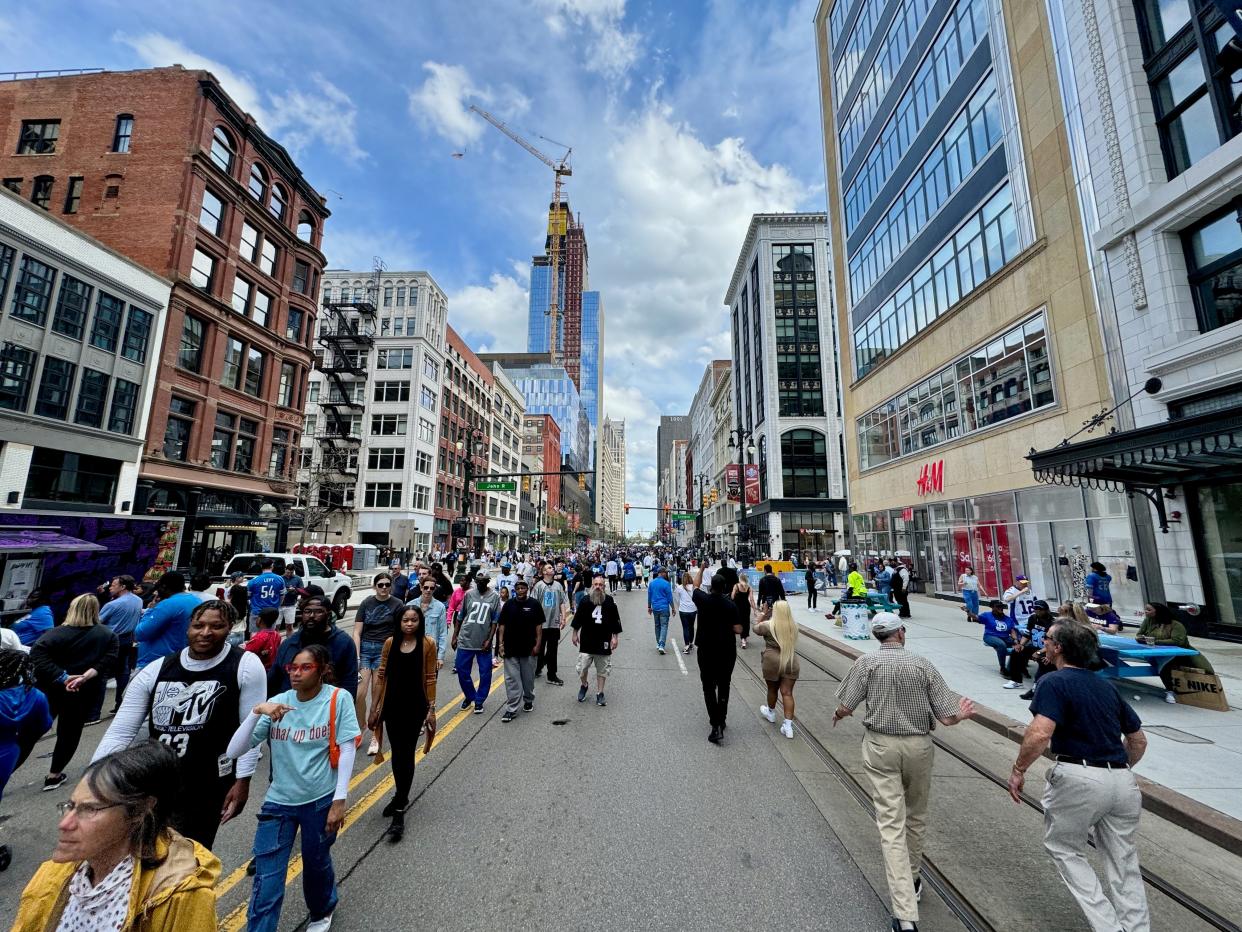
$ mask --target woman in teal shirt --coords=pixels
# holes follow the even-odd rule
[[[254,845],[255,875],[248,911],[249,932],[274,932],[277,928],[284,895],[286,872],[295,838],[300,828],[303,865],[303,892],[310,916],[307,932],[327,932],[338,898],[330,846],[345,817],[347,794],[360,732],[350,693],[322,682],[330,666],[330,655],[323,645],[312,644],[299,651],[286,668],[292,688],[256,706],[231,739],[227,754],[235,759],[264,741],[269,745],[273,776],[259,815]]]

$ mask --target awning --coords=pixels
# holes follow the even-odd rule
[[[21,553],[36,554],[54,552],[86,552],[103,551],[108,549],[102,545],[89,542],[60,533],[59,528],[38,526],[0,526],[0,554]]]
[[[1163,501],[1165,490],[1191,481],[1230,481],[1242,479],[1242,408],[1231,408],[1125,431],[1118,431],[1086,442],[1062,445],[1042,452],[1032,450],[1027,457],[1038,482],[1141,493],[1151,501],[1160,518],[1162,530],[1167,531]]]

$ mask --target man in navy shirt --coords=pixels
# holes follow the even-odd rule
[[[1109,681],[1086,669],[1097,654],[1098,637],[1090,627],[1068,620],[1053,625],[1044,636],[1045,657],[1057,669],[1039,680],[1030,709],[1035,718],[1029,725],[1009,779],[1010,796],[1020,805],[1026,769],[1050,747],[1057,762],[1047,773],[1047,786],[1042,802],[1045,812],[1045,847],[1093,930],[1127,930],[1131,932],[1150,932],[1150,920],[1135,842],[1143,800],[1131,767],[1140,761],[1148,745],[1138,716]],[[1108,873],[1107,895],[1085,854],[1092,834]]]

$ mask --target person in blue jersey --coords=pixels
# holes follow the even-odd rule
[[[12,629],[18,636],[23,646],[33,645],[44,632],[55,626],[54,618],[47,595],[44,590],[36,588],[29,593],[25,605],[29,613],[13,624]]]
[[[154,601],[144,612],[134,630],[134,639],[138,646],[138,653],[135,671],[140,670],[148,664],[167,655],[178,651],[186,645],[186,635],[192,613],[203,602],[196,594],[186,591],[184,577],[180,572],[171,571],[162,575],[156,584]]]
[[[1006,602],[995,598],[988,603],[990,610],[976,614],[970,613],[966,606],[961,607],[971,621],[984,625],[983,641],[996,652],[1001,674],[1009,681],[1009,672],[1007,668],[1008,656],[1014,645],[1014,634],[1015,628],[1012,618],[1006,615]]]
[[[1093,561],[1090,565],[1091,572],[1085,577],[1084,582],[1090,602],[1100,605],[1112,606],[1113,602],[1111,591],[1112,578],[1102,563]]]
[[[251,626],[257,624],[258,614],[267,609],[280,609],[284,601],[287,586],[284,578],[274,572],[274,559],[265,556],[260,563],[261,572],[247,584],[250,606],[250,617],[247,629],[248,634]]]

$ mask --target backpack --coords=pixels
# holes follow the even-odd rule
[[[340,747],[336,739],[336,710],[337,698],[340,691],[340,687],[334,687],[330,702],[329,727],[329,738],[328,753],[330,765],[334,770],[339,768],[340,758]],[[362,735],[361,733],[354,738],[355,748],[360,747],[362,742]]]

